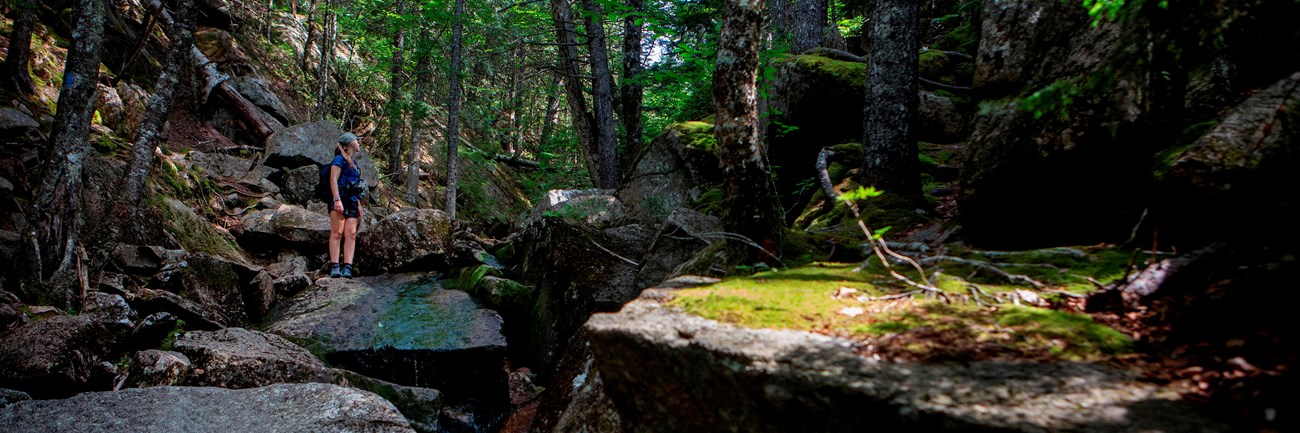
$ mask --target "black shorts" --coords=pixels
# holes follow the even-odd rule
[[[360,214],[359,209],[359,200],[354,197],[346,197],[341,200],[343,205],[343,217],[346,219],[350,218],[354,219],[359,218]]]

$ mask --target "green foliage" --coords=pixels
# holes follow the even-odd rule
[[[869,186],[859,186],[857,189],[841,194],[837,199],[844,202],[854,202],[863,201],[869,198],[879,197],[885,193]]]

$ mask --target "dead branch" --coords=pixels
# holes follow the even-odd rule
[[[993,274],[1011,282],[1019,282],[1032,285],[1036,288],[1044,288],[1046,285],[1027,276],[1019,274],[1012,274],[1002,270],[992,264],[985,262],[943,255],[926,258],[921,260],[922,263],[929,264],[941,261],[946,261],[971,266],[979,270]]]
[[[636,262],[622,256],[604,247],[590,238],[589,240],[592,244],[603,251],[633,266],[634,267],[639,268],[640,264]]]

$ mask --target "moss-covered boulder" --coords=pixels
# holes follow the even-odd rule
[[[1174,236],[1206,242],[1206,235],[1254,236],[1260,226],[1272,227],[1293,235],[1299,232],[1295,227],[1297,215],[1294,204],[1300,201],[1300,191],[1292,186],[1300,184],[1300,175],[1294,169],[1300,162],[1300,152],[1295,147],[1300,141],[1300,84],[1300,73],[1295,73],[1258,93],[1230,110],[1214,126],[1191,145],[1167,152],[1159,163],[1168,164],[1161,168],[1167,214],[1163,225],[1175,231]]]
[[[669,126],[637,159],[631,173],[615,195],[628,206],[630,215],[642,223],[657,224],[667,218],[674,209],[688,205],[700,199],[707,190],[721,181],[712,124],[701,122],[685,122]]]

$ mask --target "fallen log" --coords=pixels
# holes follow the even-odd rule
[[[1210,265],[1227,249],[1225,245],[1216,243],[1182,256],[1164,259],[1148,266],[1143,270],[1104,287],[1090,296],[1086,302],[1086,311],[1091,312],[1135,309],[1158,295],[1166,295],[1177,291],[1182,287],[1209,273]]]

